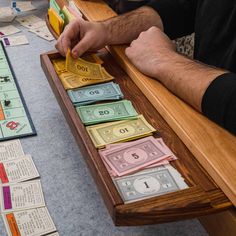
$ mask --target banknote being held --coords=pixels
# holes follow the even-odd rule
[[[69,50],[66,57],[67,59],[59,58],[52,60],[55,70],[65,89],[68,90],[80,88],[86,86],[103,83],[108,82],[114,79],[112,75],[109,74],[106,70],[101,64],[103,63],[99,57],[94,54],[85,55],[81,58],[77,59],[72,58]]]

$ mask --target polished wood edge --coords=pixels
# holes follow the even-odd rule
[[[236,204],[236,175],[232,175],[231,173],[236,173],[236,138],[232,135],[199,113],[172,94],[163,86],[158,82],[141,74],[128,60],[124,55],[125,47],[121,46],[109,47],[109,50],[113,56],[117,59],[117,61],[131,78],[142,90],[145,95],[172,128],[177,134],[201,164],[234,204]],[[206,138],[205,142],[199,143],[197,141],[202,138],[201,134],[205,134]],[[185,115],[191,117],[191,123],[185,121]],[[180,111],[179,112],[167,106],[172,103],[176,109]],[[194,127],[198,128],[195,130],[192,128]],[[202,126],[198,126],[200,122]],[[226,164],[228,168],[224,168]]]
[[[225,202],[220,208],[217,205],[216,207],[212,206],[211,201],[198,185],[190,188],[176,192],[166,194],[157,198],[152,198],[136,202],[123,205],[117,205],[115,209],[116,209],[116,225],[126,225],[135,226],[139,221],[139,225],[162,223],[181,220],[207,215],[222,211],[224,209],[229,209],[230,206],[232,206],[229,202]],[[143,215],[147,215],[150,217],[143,217]]]
[[[47,76],[49,82],[58,101],[70,127],[75,138],[80,147],[81,151],[86,158],[83,158],[86,162],[101,193],[109,211],[111,216],[114,217],[114,206],[120,204],[124,204],[112,181],[109,174],[106,169],[100,158],[98,153],[86,131],[84,126],[83,126],[82,122],[79,122],[79,118],[62,84],[54,81],[54,77],[58,77],[57,76],[56,72],[51,70],[50,69],[51,62],[47,54],[40,55],[42,67]],[[102,173],[97,169],[102,169],[101,166],[103,166],[104,171]],[[96,159],[91,160],[90,156],[96,156]],[[60,99],[63,97],[68,99]],[[81,127],[78,131],[77,127]]]
[[[142,74],[133,66],[131,64],[125,55],[123,46],[109,46],[109,50],[117,61],[148,98],[158,111],[186,145],[196,158],[230,199],[236,207],[236,175],[232,175],[231,173],[236,173],[236,137],[209,120],[169,92],[166,88],[158,82]],[[96,1],[96,8],[93,1],[84,1],[76,0],[77,5],[89,21],[98,21],[107,19],[115,16],[116,14],[103,2],[99,0]]]
[[[196,185],[188,189],[170,193],[170,194],[155,197],[133,203],[124,204],[119,195],[117,199],[117,191],[112,182],[106,179],[111,179],[99,157],[97,158],[98,154],[86,132],[84,126],[80,120],[74,108],[51,63],[51,59],[59,57],[59,53],[52,52],[41,55],[41,63],[50,84],[53,90],[71,129],[82,152],[86,158],[85,159],[99,189],[107,206],[115,224],[118,225],[138,225],[160,223],[175,220],[180,220],[207,214],[230,208],[231,204],[222,192],[214,185],[205,192],[202,187]],[[105,176],[101,170],[106,172]],[[173,216],[169,219],[168,215]],[[143,95],[140,90],[139,94]],[[193,169],[197,167],[197,162],[196,165]],[[137,211],[137,217],[135,214]]]
[[[210,236],[224,236],[222,235],[229,236],[235,236],[236,234],[236,210],[234,209],[232,210],[230,210],[211,215],[205,216],[200,217],[199,220],[206,230]]]

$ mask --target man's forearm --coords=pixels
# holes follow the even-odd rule
[[[156,11],[149,7],[142,7],[140,8],[135,10],[119,16],[107,20],[103,22],[104,26],[106,27],[106,31],[107,45],[124,44],[129,43],[133,40],[136,39],[141,32],[146,30],[153,26],[155,26],[163,30],[163,26],[162,21],[160,17]]]
[[[201,111],[201,104],[203,96],[206,90],[212,81],[220,75],[225,73],[226,71],[224,70],[208,66],[196,61],[187,58],[177,53],[173,52],[173,54],[169,56],[169,60],[162,64],[157,68],[155,77],[167,87],[171,91],[179,97],[200,111]]]

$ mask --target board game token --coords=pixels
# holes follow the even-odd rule
[[[4,100],[4,104],[5,106],[9,106],[11,102],[10,100]]]

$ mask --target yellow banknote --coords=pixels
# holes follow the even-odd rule
[[[68,52],[66,56],[66,70],[73,73],[82,76],[80,77],[84,77],[94,79],[103,79],[102,68],[100,64],[93,63],[86,61],[81,58],[75,59],[71,56],[70,50],[68,50]]]
[[[107,72],[103,66],[102,69],[103,79],[108,80],[110,80],[114,78],[114,77]]]
[[[144,137],[152,134],[152,132],[156,131],[146,120],[142,115],[139,115],[136,119],[120,121],[115,122],[111,122],[103,124],[95,125],[86,127],[87,131],[89,134],[96,148],[102,148],[104,147],[108,144],[115,143],[123,141],[127,141],[136,139]]]
[[[65,61],[65,59],[61,58],[57,58],[59,59],[53,59],[52,61],[55,69],[58,75],[59,74],[65,72],[66,72]]]
[[[56,58],[58,59],[53,59],[52,62],[57,73],[65,89],[73,89],[81,87],[99,83],[107,82],[113,79],[113,78],[102,66],[101,70],[103,79],[93,79],[81,76],[67,71],[66,68],[66,60],[63,58]],[[82,57],[85,58],[90,61],[94,61],[96,60],[94,59],[99,57],[95,54],[87,54]]]
[[[85,86],[101,83],[104,83],[112,80],[113,78],[114,77],[101,80],[98,80],[87,78],[84,77],[84,78],[70,72],[65,72],[58,75],[63,85],[66,90],[71,89],[73,89]]]

